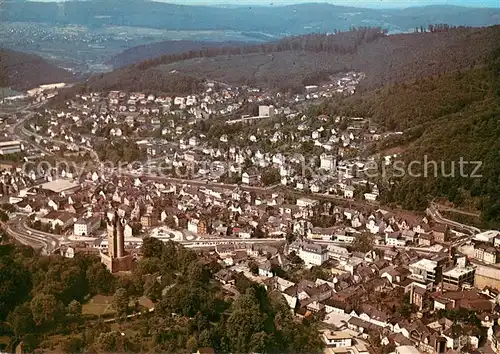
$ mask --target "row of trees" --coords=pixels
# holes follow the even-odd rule
[[[416,27],[415,30],[416,33],[423,33],[427,32],[427,31],[432,33],[441,32],[448,32],[454,29],[460,28],[462,29],[467,28],[469,27],[461,26],[457,26],[446,24],[429,24],[427,28],[423,27],[425,26]]]

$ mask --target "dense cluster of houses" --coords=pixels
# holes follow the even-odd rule
[[[302,317],[314,316],[322,320],[331,329],[323,333],[327,348],[341,347],[345,349],[377,336],[383,346],[406,347],[414,348],[416,353],[457,353],[463,350],[478,350],[482,353],[492,351],[500,337],[499,323],[500,309],[498,291],[491,288],[480,290],[473,288],[474,268],[464,257],[443,253],[423,256],[421,252],[388,249],[384,252],[353,253],[339,259],[333,256],[332,250],[319,245],[296,242],[286,247],[284,251],[274,247],[239,244],[217,247],[213,254],[225,267],[215,275],[217,279],[226,286],[233,287],[239,273],[263,284],[267,289],[281,294],[295,316]],[[327,260],[321,266],[326,272],[324,276],[313,281],[302,278],[295,282],[289,277],[295,266],[290,254],[298,255],[302,251],[306,252],[311,266],[317,264],[313,257],[325,255]],[[452,314],[459,310],[471,311],[471,319],[446,318],[446,313]],[[408,300],[409,312],[402,315],[400,307]],[[252,273],[251,265],[255,260],[260,259],[257,272]],[[333,338],[340,333],[347,342],[337,342]],[[362,347],[352,348],[352,352],[369,352]]]
[[[294,95],[265,91],[248,87],[237,87],[211,81],[205,82],[205,92],[181,97],[170,97],[145,93],[129,93],[121,91],[114,91],[107,93],[92,93],[79,95],[68,101],[66,109],[48,109],[29,124],[29,129],[36,133],[36,142],[52,152],[60,151],[63,145],[71,152],[94,149],[97,143],[125,138],[130,145],[135,145],[150,158],[174,168],[185,167],[193,168],[194,173],[189,178],[220,181],[225,173],[235,175],[238,182],[250,185],[263,184],[262,173],[271,165],[278,170],[281,184],[304,191],[336,193],[352,199],[357,185],[363,186],[364,199],[375,201],[378,196],[378,189],[372,185],[368,186],[364,173],[368,160],[359,159],[360,152],[372,142],[391,135],[380,131],[363,118],[329,117],[324,115],[309,117],[300,113],[304,108],[302,101],[328,97],[336,93],[350,93],[364,76],[353,71],[332,78],[332,82],[319,86],[306,86],[306,95]],[[279,117],[283,121],[268,129],[251,128],[229,133],[223,131],[215,140],[198,129],[198,123],[217,117],[231,116],[248,103],[259,104],[259,118]],[[286,147],[286,151],[299,151],[303,154],[302,158],[287,156],[287,152],[272,152],[269,145]],[[313,170],[312,175],[303,175],[304,159]],[[314,148],[314,152],[304,153],[309,145]],[[332,187],[336,179],[341,183]]]

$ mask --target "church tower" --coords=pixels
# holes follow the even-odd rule
[[[108,254],[112,259],[116,258],[120,258],[125,256],[124,237],[124,221],[119,216],[116,211],[113,213],[108,213],[107,222],[108,246]]]
[[[132,267],[132,256],[125,252],[125,239],[124,235],[125,223],[124,219],[119,217],[118,213],[115,211],[111,211],[107,213],[107,229],[108,249],[107,253],[101,252],[101,260],[111,272],[124,271],[129,271]]]

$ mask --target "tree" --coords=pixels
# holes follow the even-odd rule
[[[0,221],[3,222],[7,222],[9,219],[9,217],[5,211],[1,210],[0,211]]]
[[[67,307],[67,313],[72,316],[80,316],[82,312],[82,306],[80,302],[76,300],[74,300],[70,302],[70,303]]]
[[[186,343],[186,347],[191,353],[196,351],[194,350],[196,350],[198,346],[196,338],[194,336],[190,336],[187,341]]]
[[[297,255],[295,251],[292,251],[288,256],[288,258],[292,264],[297,265],[303,265],[304,263],[304,261]]]
[[[212,338],[211,331],[207,329],[203,329],[199,334],[198,342],[200,347],[213,347],[213,343]]]
[[[37,230],[41,230],[42,226],[42,224],[40,220],[36,220],[36,221],[32,223],[32,227]]]
[[[255,333],[251,335],[249,346],[251,352],[258,353],[262,353],[266,351],[267,343],[268,339],[268,335],[266,332],[262,331],[261,332]]]
[[[154,257],[161,258],[163,253],[163,249],[164,243],[156,238],[149,237],[145,237],[143,241],[142,248],[142,252],[145,258],[146,257]]]
[[[85,344],[81,337],[77,336],[71,336],[63,341],[62,344],[62,350],[66,353],[71,354],[76,353],[80,353],[84,350]]]
[[[258,275],[259,271],[258,265],[255,262],[251,261],[253,262],[249,262],[248,266],[250,270],[254,275]]]
[[[112,352],[116,351],[119,333],[117,332],[108,332],[104,333],[100,333],[97,338],[96,343],[99,349],[104,352]]]
[[[23,343],[23,351],[27,352],[28,353],[33,353],[37,348],[39,344],[39,340],[35,334],[31,333],[25,335],[22,339]]]
[[[53,229],[55,234],[56,234],[60,235],[62,232],[62,230],[61,225],[57,224],[55,225],[54,225]]]
[[[31,300],[30,305],[34,321],[37,326],[46,328],[50,328],[55,325],[58,320],[62,317],[64,311],[64,307],[61,301],[57,300],[55,296],[51,294],[38,294]]]
[[[154,302],[156,302],[160,300],[162,295],[162,288],[158,281],[153,277],[150,277],[146,282],[144,285],[144,296],[148,297],[150,299]]]
[[[258,296],[262,294],[262,289],[251,287],[235,301],[231,307],[231,314],[228,319],[226,328],[227,334],[232,351],[241,352],[251,352],[250,344],[251,338],[253,334],[263,331],[265,327],[267,315],[261,312],[260,303]]]
[[[34,332],[35,326],[32,313],[29,301],[23,304],[18,306],[9,314],[8,318],[8,322],[12,330],[17,337],[20,338],[25,334]]]
[[[4,203],[6,204],[2,204],[1,207],[4,210],[9,213],[12,213],[16,211],[16,210],[15,206],[9,203]]]
[[[265,238],[266,235],[265,234],[259,226],[253,228],[252,233],[252,238]]]
[[[264,186],[274,185],[280,182],[281,178],[279,170],[275,168],[269,168],[262,174],[261,181]]]
[[[116,316],[122,318],[126,317],[128,313],[129,297],[125,288],[120,288],[116,290],[116,291],[113,298],[113,307],[116,312]]]
[[[160,267],[161,261],[159,258],[155,257],[146,257],[148,258],[143,258],[138,262],[137,266],[134,270],[134,274],[135,272],[141,276],[149,274],[154,274],[160,272]]]
[[[88,269],[86,273],[87,281],[88,279],[89,294],[109,294],[112,290],[114,286],[114,279],[112,275],[106,267],[100,262],[96,262],[91,265]]]
[[[247,289],[253,285],[253,282],[246,277],[243,273],[236,273],[235,278],[235,286],[237,290],[241,293],[245,293]]]
[[[31,286],[31,275],[24,267],[9,256],[0,257],[0,320],[4,320],[10,311],[15,308],[15,306],[27,299]],[[7,246],[0,246],[1,251],[7,251],[11,248]]]
[[[352,249],[355,251],[360,252],[368,252],[373,250],[374,246],[374,239],[372,234],[368,233],[362,233],[356,237],[352,245]]]
[[[290,244],[296,240],[297,236],[296,234],[290,231],[288,233],[287,231],[286,237],[287,243]]]
[[[0,239],[2,244],[8,244],[10,240],[10,238],[6,231],[1,228],[0,229]]]
[[[176,229],[177,227],[176,219],[175,219],[173,215],[168,215],[165,221],[165,225],[173,229]]]
[[[59,283],[59,299],[66,304],[70,303],[72,300],[83,301],[84,297],[89,293],[87,280],[85,278],[85,274],[80,266],[74,265],[67,266],[60,266],[60,271],[55,274],[51,272],[47,274],[53,274],[49,281],[55,283]]]

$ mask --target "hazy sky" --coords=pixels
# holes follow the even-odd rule
[[[184,4],[202,4],[206,5],[237,4],[274,5],[284,5],[311,2],[322,2],[340,5],[367,7],[383,7],[387,8],[392,7],[404,7],[430,5],[438,5],[442,4],[457,5],[473,7],[500,7],[500,0],[157,0],[171,3]]]

